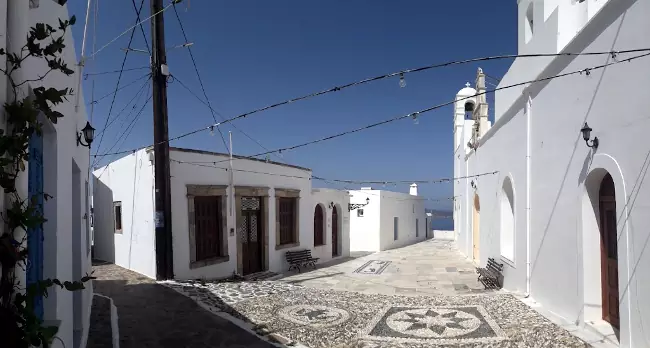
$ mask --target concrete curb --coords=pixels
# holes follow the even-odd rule
[[[117,307],[116,307],[112,298],[96,293],[93,295],[101,297],[108,299],[110,302],[110,316],[111,320],[112,338],[112,344],[113,348],[119,348],[120,344],[119,330],[118,317]]]

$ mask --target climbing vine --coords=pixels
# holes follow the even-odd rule
[[[0,236],[0,324],[3,346],[24,348],[33,347],[49,347],[57,335],[58,327],[45,325],[42,319],[34,312],[37,298],[47,297],[49,288],[57,286],[70,291],[84,290],[84,283],[94,278],[87,275],[78,281],[61,281],[57,279],[47,279],[28,284],[20,284],[16,276],[16,272],[27,269],[28,259],[27,239],[31,231],[47,223],[42,213],[41,198],[46,201],[53,198],[44,192],[27,197],[21,197],[16,187],[16,179],[24,173],[29,156],[29,141],[33,135],[42,136],[42,125],[39,121],[39,115],[43,115],[54,124],[64,115],[56,110],[58,105],[67,101],[67,97],[73,95],[73,90],[69,88],[60,89],[42,86],[45,77],[52,73],[61,73],[69,76],[75,72],[63,61],[64,37],[69,27],[76,22],[74,15],[68,20],[59,20],[58,27],[54,28],[49,24],[39,23],[30,29],[25,43],[19,52],[7,52],[0,48],[0,55],[5,56],[7,63],[6,68],[0,67],[0,71],[7,77],[9,90],[8,99],[4,106],[6,126],[4,130],[0,129],[0,186],[4,189],[6,208],[2,215],[4,227]],[[41,76],[16,82],[15,73],[23,68],[23,64],[29,60],[41,60],[49,69]]]

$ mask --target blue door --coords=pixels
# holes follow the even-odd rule
[[[43,138],[35,134],[30,139],[29,145],[28,180],[28,192],[30,199],[36,196],[37,208],[42,214],[43,210]],[[43,225],[27,230],[28,236],[27,245],[28,243],[27,285],[43,280]],[[43,298],[40,296],[34,299],[34,309],[35,313],[39,318],[43,319]]]

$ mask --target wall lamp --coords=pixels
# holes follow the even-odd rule
[[[334,205],[335,205],[334,202],[330,202],[329,204],[329,208],[332,209],[333,209]]]
[[[591,144],[588,142],[590,141],[592,128],[590,128],[586,122],[581,130],[582,134],[587,146],[591,148],[597,149],[599,145],[599,139],[595,136],[592,141],[591,139]]]
[[[94,139],[94,133],[95,129],[91,126],[89,122],[87,122],[87,123],[83,129],[77,134],[77,146],[82,145],[82,146],[90,148],[90,146]],[[82,135],[84,139],[86,143],[85,144],[82,140]]]
[[[349,203],[348,206],[348,211],[356,210],[357,209],[365,206],[369,204],[370,199],[368,198],[366,198],[366,203],[364,204],[353,204]]]

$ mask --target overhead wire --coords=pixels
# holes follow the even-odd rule
[[[140,27],[144,42],[145,42],[145,46],[150,56],[152,56],[152,54],[146,35],[143,27],[143,23],[141,21],[140,23]],[[138,13],[137,20],[138,21],[140,21],[140,14],[139,16],[140,11],[137,10],[137,6],[136,5],[135,0],[132,0],[132,4],[134,9]],[[142,8],[144,1],[145,0],[142,0],[140,7],[140,9]]]
[[[128,56],[134,36],[135,32],[135,26],[131,32],[131,33],[127,47],[127,50],[125,51],[119,74],[117,80],[114,93],[113,93],[111,102],[104,126],[103,128],[106,129],[110,118],[115,101],[117,93],[123,72]],[[145,0],[141,0],[140,9],[135,9],[136,13],[136,23],[139,22],[140,14]],[[102,131],[97,147],[98,152],[101,148],[104,137],[104,133]]]
[[[124,106],[110,121],[106,126],[105,128],[98,131],[95,135],[96,136],[101,134],[105,132],[113,123],[119,119],[121,115],[132,102],[140,97],[145,88],[146,87],[150,85],[150,79],[147,79],[142,85],[139,89],[134,95]],[[133,109],[135,108],[137,103],[133,103]]]
[[[95,104],[104,99],[113,95],[117,92],[126,88],[142,80],[143,79],[151,76],[151,73],[146,73],[148,74],[143,75],[136,79],[124,85],[115,91],[109,93],[97,99],[91,101],[87,103],[87,105],[94,104]]]
[[[267,172],[253,171],[252,170],[236,169],[233,168],[232,170],[237,172],[241,172],[261,174],[276,176],[286,177],[291,178],[304,179],[311,180],[311,177],[283,174]],[[189,165],[209,168],[220,169],[227,171],[230,169],[226,167],[219,167],[215,165],[210,165],[206,163],[197,163],[179,160],[170,158],[170,161],[181,164],[185,164]]]
[[[211,106],[210,101],[208,97],[203,83],[194,57],[190,45],[186,45],[187,49],[199,82],[201,88],[214,122],[217,123],[217,121],[214,110]],[[181,30],[183,36],[186,43],[189,42],[188,38],[184,29],[184,27],[176,8],[174,4],[173,8]],[[229,147],[225,140],[223,133],[218,125],[217,127],[216,127],[218,131],[225,147],[227,151],[230,151]]]
[[[277,149],[246,157],[255,157],[271,153],[286,151],[317,143],[378,126],[407,118],[414,117],[455,103],[459,101],[466,100],[485,94],[529,84],[551,80],[577,74],[584,74],[589,75],[591,71],[601,69],[613,65],[632,61],[650,55],[650,53],[644,54],[617,60],[607,63],[565,73],[513,84],[492,89],[469,96],[456,99],[415,112],[385,120],[362,127],[321,138],[297,145]],[[209,130],[216,126],[233,121],[246,115],[286,104],[289,102],[281,102],[237,116],[219,123],[200,128],[194,130],[168,139],[167,141],[170,142],[205,131]],[[124,151],[120,153],[128,153],[152,146],[158,144],[154,144],[131,150]],[[105,153],[103,154],[96,154],[97,157],[112,155],[117,153]],[[639,51],[641,50],[618,51],[618,52]],[[650,51],[650,49],[643,49],[643,51]]]
[[[99,49],[93,52],[88,58],[92,58],[107,47],[116,41],[130,31],[139,25],[148,21],[152,18],[160,14],[169,9],[173,5],[181,0],[172,0],[169,4],[157,12],[142,20],[138,22],[134,25],[128,28],[107,43]]]
[[[101,72],[89,73],[84,74],[84,78],[86,79],[90,76],[95,76],[109,74],[118,73],[122,71],[125,72],[138,70],[151,69],[151,67],[149,66],[141,66],[143,67],[138,67],[125,69],[121,69]]]
[[[176,81],[200,102],[204,105],[211,109],[218,115],[223,119],[225,118],[216,110],[214,110],[210,104],[202,99],[195,93],[185,84],[179,79],[174,75],[173,77],[175,81]],[[230,123],[231,126],[240,133],[249,139],[254,142],[263,149],[267,151],[271,151],[257,140],[242,130],[233,123]],[[285,159],[278,155],[275,156],[283,163]]]

